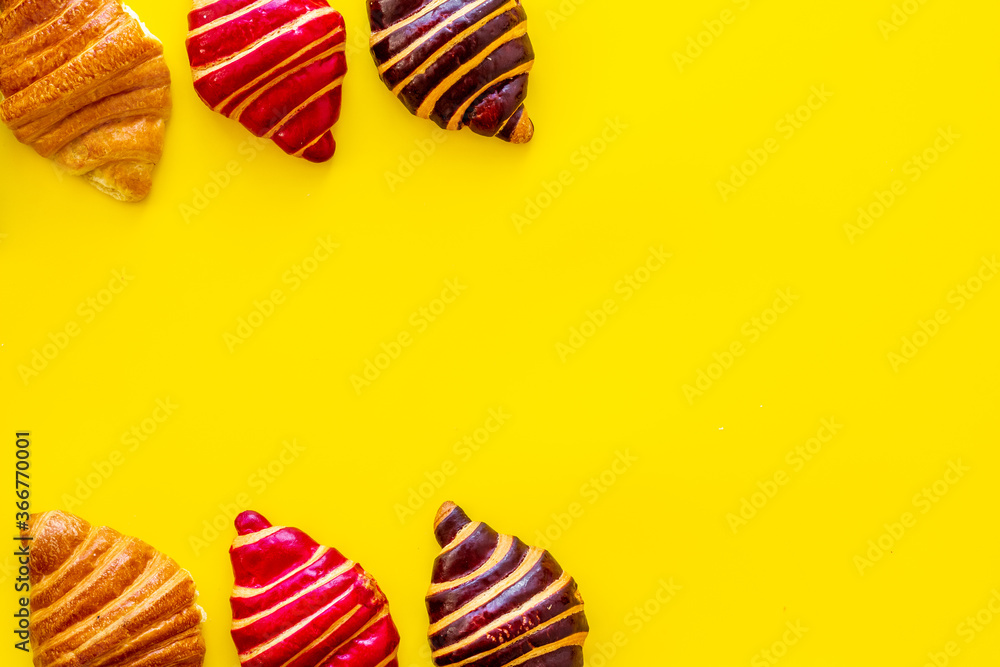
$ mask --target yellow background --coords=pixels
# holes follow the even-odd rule
[[[910,1],[906,23],[885,35],[893,2],[804,3],[793,0],[627,3],[598,0],[525,0],[537,58],[526,106],[538,129],[530,146],[514,147],[464,131],[435,142],[434,125],[412,117],[384,88],[363,45],[368,31],[363,1],[341,3],[352,45],[336,157],[319,167],[285,156],[274,145],[257,152],[244,128],[209,111],[193,94],[184,49],[186,1],[133,0],[134,8],[166,46],[176,106],[151,196],[139,206],[113,202],[0,132],[0,344],[4,466],[13,466],[14,430],[32,431],[33,509],[65,508],[149,541],[192,571],[202,593],[209,667],[234,667],[237,657],[228,636],[231,524],[219,508],[245,495],[275,523],[296,525],[362,563],[385,589],[402,636],[401,666],[427,666],[423,597],[435,548],[429,525],[439,502],[453,498],[475,517],[532,542],[548,529],[556,558],[580,582],[592,628],[587,665],[762,665],[790,622],[809,629],[777,665],[923,665],[955,641],[954,665],[996,665],[1000,659],[1000,616],[969,637],[958,625],[984,608],[1000,585],[1000,533],[997,529],[999,279],[993,279],[960,309],[954,292],[1000,250],[997,190],[1000,7],[993,1]],[[277,288],[286,300],[232,353],[224,336]],[[350,379],[404,331],[413,341],[359,396]],[[770,138],[779,149],[725,202],[717,185]],[[898,179],[906,191],[852,243],[845,228]],[[617,309],[577,352],[562,360],[558,348],[609,298]],[[282,279],[327,236],[340,247],[298,289]],[[788,481],[735,533],[727,518],[781,470]],[[614,287],[660,247],[673,256],[629,299]],[[832,418],[844,427],[799,471],[785,458]],[[73,321],[81,331],[25,384],[18,370]],[[889,357],[942,309],[946,321],[909,362],[894,369]],[[511,417],[472,457],[454,448],[498,407]],[[959,136],[916,183],[904,169],[948,128]],[[466,288],[424,332],[410,321],[456,278]],[[97,298],[123,266],[133,278],[90,323],[78,305]],[[157,398],[179,407],[132,451],[121,437],[154,416]],[[951,460],[969,469],[934,504],[914,497],[945,477]],[[674,60],[725,11],[730,21],[682,68]],[[263,488],[258,474],[294,439],[304,450]],[[446,467],[452,472],[401,520],[396,507]],[[613,466],[617,451],[636,459],[600,494],[588,481]],[[0,556],[4,609],[13,609],[9,556]],[[767,312],[780,289],[798,298],[776,321]],[[701,370],[718,376],[703,396],[684,397]],[[880,537],[891,549],[869,567],[857,563]],[[529,198],[546,205],[529,225],[514,224]],[[897,540],[883,534],[908,511],[916,522]],[[226,530],[197,550],[192,544],[216,518]],[[796,111],[811,117],[789,136],[777,123]],[[735,342],[744,346],[728,369],[709,366]],[[671,580],[683,589],[661,606],[654,596]],[[238,172],[223,189],[212,181],[232,162]],[[545,192],[564,170],[570,181],[554,199]],[[807,114],[812,86],[832,95]],[[27,657],[6,646],[4,664],[27,665]],[[754,341],[754,316],[773,322]],[[399,183],[401,162],[420,163]]]

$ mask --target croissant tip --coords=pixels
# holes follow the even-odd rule
[[[257,512],[247,510],[237,516],[234,523],[239,535],[247,535],[273,526],[267,519]]]
[[[522,113],[515,128],[512,133],[509,140],[513,144],[522,144],[527,143],[532,139],[534,131],[534,127],[532,122],[526,113]]]
[[[453,501],[445,501],[440,507],[437,512],[434,521],[434,528],[436,529],[439,525],[453,510],[458,509],[458,507]]]

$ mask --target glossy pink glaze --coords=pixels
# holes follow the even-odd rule
[[[234,623],[231,633],[243,667],[399,667],[395,657],[400,637],[388,611],[388,603],[375,581],[359,565],[348,560],[335,549],[323,547],[297,528],[279,527],[276,531],[262,514],[247,511],[239,515],[235,522],[239,535],[230,551],[235,580],[234,594],[231,599]],[[272,644],[274,639],[290,631],[287,636]],[[265,647],[254,655],[253,650]]]
[[[331,158],[336,148],[331,129],[340,117],[341,87],[337,82],[346,72],[344,20],[323,0],[274,0],[247,11],[253,0],[217,0],[189,13],[187,48],[197,94],[209,107],[237,120],[258,137],[268,136],[287,153],[315,162],[323,162]]]
[[[269,521],[257,512],[249,511],[244,511],[235,519],[235,526],[239,535],[245,535],[272,527]]]

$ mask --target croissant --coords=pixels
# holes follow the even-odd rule
[[[153,167],[162,156],[166,122],[171,112],[170,79],[161,44],[120,0],[0,0],[0,92],[5,98],[0,105],[0,117],[20,141],[27,144],[71,174],[84,176],[99,190],[121,201],[143,200],[151,188]]]
[[[238,121],[255,135],[271,139],[286,153],[315,162],[328,161],[336,150],[331,128],[339,120],[342,82],[346,72],[345,44],[346,34],[342,16],[323,0],[197,0],[188,18],[189,30],[187,48],[197,94],[212,109]]]
[[[125,536],[106,526],[94,527],[75,515],[59,511],[51,511],[29,517],[30,571],[29,575],[31,615],[29,631],[35,667],[88,667],[123,666],[140,667],[201,666],[205,649],[199,626],[206,616],[195,602],[197,591],[190,574],[171,559],[137,538]]]
[[[387,600],[375,581],[356,563],[345,558],[335,549],[320,545],[299,529],[272,525],[257,512],[245,511],[235,521],[238,534],[230,550],[235,579],[231,602],[233,616],[232,635],[243,667],[327,667],[398,667],[396,656],[400,637],[390,615]]]
[[[524,109],[523,103],[527,90],[528,73],[533,65],[534,54],[527,32],[526,14],[519,0],[367,0],[371,30],[370,47],[382,81],[414,115],[433,120],[442,128],[456,131],[467,125],[476,133],[517,144],[529,142],[535,129]]]
[[[474,522],[454,503],[446,502],[439,509],[434,522],[435,537],[442,548],[433,565],[432,583],[425,599],[430,621],[429,636],[434,663],[439,666],[514,667],[579,667],[583,665],[583,645],[589,630],[582,599],[575,582],[546,550],[526,546],[518,537],[498,534],[485,523]]]

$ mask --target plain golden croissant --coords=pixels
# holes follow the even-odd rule
[[[171,109],[169,72],[164,60],[162,45],[120,0],[0,0],[0,92],[5,98],[0,104],[0,118],[14,133],[18,140],[33,147],[40,155],[50,158],[69,173],[86,177],[97,189],[121,201],[139,201],[150,191],[153,168],[162,155],[166,122]]]
[[[30,635],[35,667],[92,667],[113,666],[146,667],[201,666],[206,648],[199,628],[205,613],[195,602],[197,591],[190,574],[170,558],[136,538],[125,536],[108,527],[95,527],[73,514],[55,511],[31,515],[29,523],[31,606]]]

